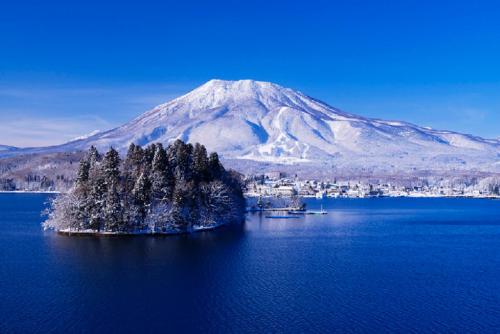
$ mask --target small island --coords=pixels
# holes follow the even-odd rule
[[[245,203],[240,176],[236,172],[226,170],[220,162],[217,153],[211,153],[208,157],[206,148],[200,144],[191,145],[178,140],[164,149],[161,143],[152,144],[144,149],[137,145],[131,144],[124,160],[120,160],[119,152],[112,147],[103,157],[93,145],[80,162],[77,178],[74,185],[68,192],[58,195],[51,203],[47,219],[43,224],[44,228],[67,234],[177,234],[215,228],[225,224],[244,221]]]

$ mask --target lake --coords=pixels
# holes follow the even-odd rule
[[[0,194],[0,332],[209,332],[267,333],[277,332],[500,332],[500,201],[473,199],[418,199],[400,198],[307,200],[309,209],[319,209],[321,203],[330,214],[283,220],[264,218],[257,214],[249,215],[245,224],[191,235],[173,236],[96,237],[90,236],[69,237],[41,230],[41,213],[50,194]]]

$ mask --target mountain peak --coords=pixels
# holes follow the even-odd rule
[[[187,94],[187,95],[199,97],[201,95],[207,95],[232,97],[234,98],[243,97],[250,98],[248,97],[258,98],[259,96],[278,95],[284,91],[292,92],[292,90],[283,88],[283,87],[270,82],[251,80],[248,79],[244,80],[230,80],[212,79]]]
[[[211,87],[248,87],[246,88],[255,87],[269,87],[273,86],[283,88],[278,85],[271,82],[261,81],[251,79],[231,80],[215,79],[215,78],[208,81],[200,87],[206,86]]]
[[[298,107],[304,104],[304,100],[311,100],[301,93],[270,82],[251,80],[241,80],[233,81],[227,80],[213,79],[182,96],[157,107],[151,112],[160,112],[169,108],[174,104],[179,107],[183,106],[182,110],[189,112],[191,118],[200,111],[205,111],[224,106],[232,108],[247,109],[264,108],[272,110],[280,106],[287,106]]]

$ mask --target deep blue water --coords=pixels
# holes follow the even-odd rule
[[[323,200],[323,206],[331,212],[325,216],[309,216],[294,220],[270,220],[254,215],[249,216],[245,225],[185,236],[155,237],[69,237],[42,231],[40,213],[49,195],[31,194],[0,194],[0,332],[93,332],[235,332],[239,333],[304,332],[500,332],[500,201],[456,199],[387,199]],[[319,201],[311,200],[308,206],[319,208]]]

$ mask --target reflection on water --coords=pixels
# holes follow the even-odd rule
[[[258,214],[249,214],[245,224],[190,235],[109,237],[67,236],[41,231],[39,217],[46,195],[0,195],[0,261],[0,332],[20,331],[137,332],[151,331],[200,332],[327,332],[334,331],[405,332],[416,329],[422,332],[494,332],[500,325],[500,279],[500,202],[483,200],[420,199],[308,200],[309,209],[318,210],[321,205],[330,212],[324,216],[305,216],[298,219],[267,219]]]
[[[216,250],[221,247],[229,247],[243,237],[245,225],[238,225],[222,227],[218,229],[216,233],[209,231],[204,231],[189,235],[153,236],[144,235],[134,236],[71,236],[48,233],[44,240],[56,259],[71,257],[78,257],[70,260],[92,261],[97,258],[102,258],[103,263],[112,263],[126,259],[133,262],[139,262],[160,260],[164,262],[180,260],[179,256],[188,258]]]
[[[98,237],[87,236],[71,237],[53,234],[45,238],[47,248],[50,252],[51,260],[50,266],[62,268],[68,273],[62,282],[65,295],[77,296],[83,308],[90,307],[93,311],[80,310],[86,314],[85,323],[76,328],[92,329],[96,326],[104,331],[113,330],[112,324],[102,323],[103,317],[114,319],[121,322],[119,328],[127,330],[132,329],[141,330],[143,321],[153,323],[156,330],[170,329],[176,330],[184,326],[192,326],[192,313],[209,314],[213,307],[208,296],[223,294],[225,290],[238,285],[238,277],[232,267],[241,260],[238,245],[244,237],[244,225],[219,228],[218,233],[202,232],[192,235],[162,236]],[[170,317],[176,318],[176,322],[168,321]]]

